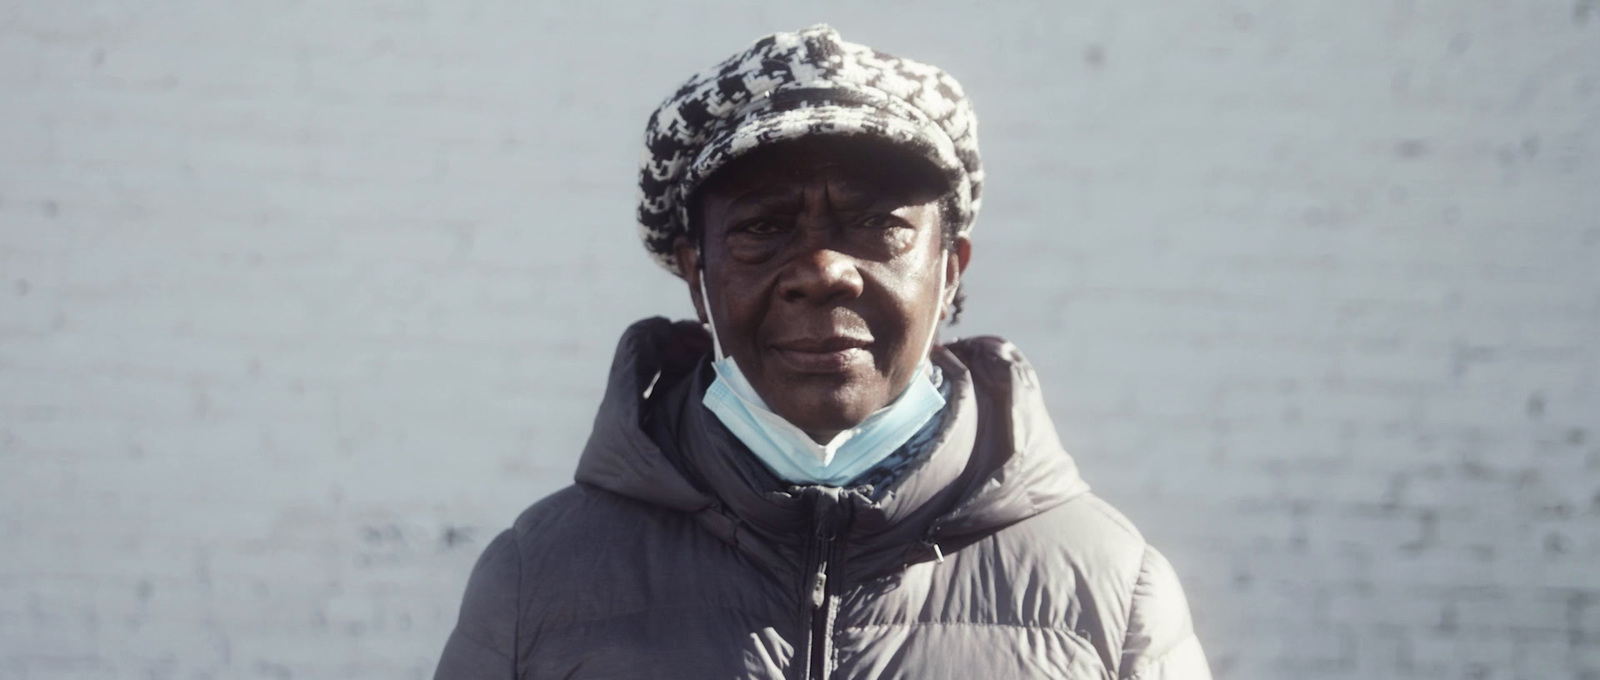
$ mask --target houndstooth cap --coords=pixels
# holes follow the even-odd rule
[[[661,266],[681,277],[672,249],[676,239],[687,232],[689,199],[704,180],[729,161],[765,144],[817,135],[867,135],[902,145],[922,154],[944,173],[958,197],[961,235],[969,232],[979,206],[983,179],[976,130],[976,117],[958,82],[938,67],[889,55],[866,46],[843,41],[832,27],[819,24],[794,33],[780,32],[761,38],[747,49],[690,78],[650,116],[640,171],[638,218],[645,247]]]

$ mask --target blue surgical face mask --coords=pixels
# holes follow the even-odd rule
[[[945,400],[933,383],[929,356],[938,322],[938,314],[929,333],[923,358],[911,383],[897,398],[853,428],[840,433],[825,444],[819,444],[799,428],[771,411],[747,380],[732,357],[722,353],[702,274],[700,284],[715,352],[713,367],[717,376],[703,398],[703,404],[777,476],[792,483],[842,486],[870,469],[904,444],[945,406]],[[944,280],[941,275],[939,297],[942,305]]]

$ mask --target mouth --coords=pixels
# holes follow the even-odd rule
[[[834,336],[825,338],[788,340],[771,345],[774,354],[781,364],[795,372],[817,374],[830,374],[846,372],[862,363],[872,361],[868,348],[871,340],[847,336]]]

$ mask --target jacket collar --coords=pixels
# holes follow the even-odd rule
[[[794,486],[777,478],[699,403],[712,377],[705,360],[710,338],[697,324],[653,318],[632,325],[619,343],[607,391],[577,471],[576,481],[661,507],[693,514],[708,530],[780,573],[799,569],[808,538],[816,531],[818,509],[826,505],[843,518],[841,538],[848,555],[847,571],[861,578],[932,557],[932,544],[943,542],[947,551],[1064,502],[1088,490],[1055,434],[1032,370],[1013,345],[997,338],[975,338],[936,348],[933,357],[953,387],[940,433],[930,452],[874,501],[864,489]]]

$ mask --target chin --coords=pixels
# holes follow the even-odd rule
[[[775,412],[798,427],[809,432],[822,431],[843,431],[857,426],[883,405],[863,396],[860,390],[851,385],[843,385],[838,387],[817,389],[821,386],[809,386],[794,388],[785,391],[785,397],[781,402],[772,404]]]

